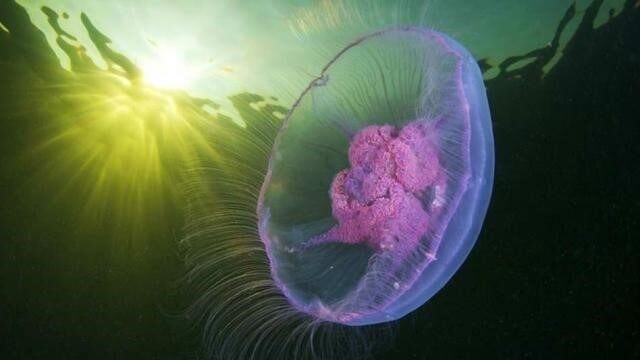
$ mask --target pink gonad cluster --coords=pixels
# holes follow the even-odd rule
[[[390,125],[365,127],[355,135],[349,147],[349,159],[351,167],[340,171],[335,177],[331,187],[332,213],[338,224],[325,233],[311,239],[305,246],[310,246],[331,242],[339,242],[349,244],[365,243],[377,251],[395,251],[406,254],[414,250],[430,227],[430,213],[425,208],[425,190],[438,184],[442,171],[435,146],[431,141],[427,133],[429,127],[423,122],[415,121],[398,130]]]

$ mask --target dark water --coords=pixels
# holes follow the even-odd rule
[[[395,339],[373,351],[374,359],[492,358],[636,358],[640,356],[640,244],[640,165],[640,10],[636,1],[627,1],[623,11],[595,30],[591,24],[603,1],[594,0],[557,65],[543,77],[542,67],[555,55],[557,43],[504,61],[500,75],[486,83],[493,117],[496,148],[496,171],[494,194],[481,237],[468,260],[443,291],[416,312],[395,324]],[[184,271],[178,240],[184,227],[181,196],[175,189],[183,180],[176,164],[185,159],[163,151],[163,144],[177,145],[161,137],[159,128],[147,130],[156,136],[158,166],[165,182],[143,181],[143,188],[127,188],[131,175],[124,171],[120,181],[103,185],[94,163],[84,164],[77,154],[94,154],[95,147],[114,142],[110,134],[96,137],[92,122],[81,126],[92,134],[79,136],[82,146],[69,151],[64,140],[42,150],[40,145],[113,105],[95,108],[95,99],[103,99],[113,88],[124,89],[114,76],[136,85],[141,75],[133,62],[110,47],[110,40],[83,15],[83,24],[110,70],[99,70],[58,24],[55,10],[45,9],[60,46],[70,56],[73,72],[64,71],[41,33],[30,22],[24,10],[11,1],[1,1],[0,21],[10,32],[0,31],[0,214],[0,351],[6,359],[183,359],[196,358],[202,332],[180,312],[193,295],[179,283]],[[230,97],[252,134],[265,134],[265,127],[277,122],[274,112],[287,111],[267,95],[244,93]],[[177,92],[165,92],[179,110],[203,121],[219,123],[220,144],[239,135],[227,117],[204,109],[217,107],[216,103]],[[524,59],[534,60],[527,65],[511,72],[508,65]],[[576,13],[569,8],[556,36]],[[487,61],[480,61],[486,71],[493,66]],[[256,111],[254,104],[268,102]],[[129,213],[132,206],[143,210]]]

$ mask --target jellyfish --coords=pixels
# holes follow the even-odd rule
[[[478,237],[489,202],[493,178],[493,142],[489,110],[480,70],[471,55],[453,39],[434,30],[420,27],[394,27],[366,35],[344,45],[308,83],[287,110],[262,96],[248,93],[230,97],[246,126],[242,127],[223,117],[211,124],[215,151],[203,155],[207,165],[197,167],[186,185],[187,212],[185,245],[186,279],[198,296],[186,314],[203,326],[203,357],[226,359],[326,359],[369,358],[376,345],[391,337],[388,322],[405,316],[435,295],[460,267]]]
[[[476,242],[488,207],[492,188],[494,156],[490,113],[480,69],[471,54],[451,37],[431,29],[416,27],[400,27],[372,33],[350,43],[331,59],[295,102],[277,134],[256,208],[259,234],[265,248],[273,281],[294,309],[324,321],[353,326],[377,324],[399,319],[424,304],[441,289],[460,267]]]

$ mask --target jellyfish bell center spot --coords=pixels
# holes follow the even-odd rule
[[[429,133],[433,128],[428,121],[418,120],[399,128],[389,125],[374,125],[363,128],[354,135],[349,146],[348,153],[350,167],[339,172],[334,178],[330,191],[332,214],[337,224],[326,232],[309,240],[311,245],[333,242],[352,244],[365,243],[377,252],[392,251],[407,255],[416,248],[430,226],[430,213],[429,206],[425,206],[424,199],[429,199],[426,193],[433,192],[432,188],[438,184],[442,172],[433,138]]]

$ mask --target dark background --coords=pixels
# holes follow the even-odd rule
[[[594,0],[558,64],[546,75],[541,70],[557,51],[557,39],[566,23],[559,24],[557,37],[548,46],[497,64],[501,74],[486,83],[492,112],[496,148],[495,191],[482,233],[470,257],[444,290],[414,313],[393,325],[394,339],[373,351],[374,359],[491,358],[640,358],[640,123],[640,10],[636,1],[628,1],[623,11],[595,30],[592,22],[603,1]],[[48,119],[63,110],[52,100],[59,90],[53,85],[75,81],[63,71],[40,33],[19,6],[11,1],[0,1],[0,20],[11,32],[0,32],[0,352],[5,359],[134,359],[162,359],[193,358],[200,340],[200,330],[186,322],[180,311],[190,296],[178,284],[183,269],[177,241],[183,222],[178,204],[169,200],[159,204],[163,213],[148,212],[146,220],[163,219],[157,226],[147,228],[145,246],[129,247],[113,246],[111,225],[108,215],[84,232],[77,231],[78,199],[69,193],[52,201],[62,179],[42,173],[46,157],[24,160]],[[137,76],[124,57],[106,50],[102,55],[109,57],[133,79]],[[257,95],[236,97],[236,104],[241,111],[256,100]],[[514,71],[509,66],[525,59],[533,62]],[[79,54],[74,72],[88,64]],[[491,68],[490,60],[480,60],[484,71]],[[569,8],[563,21],[575,16],[575,9]]]

